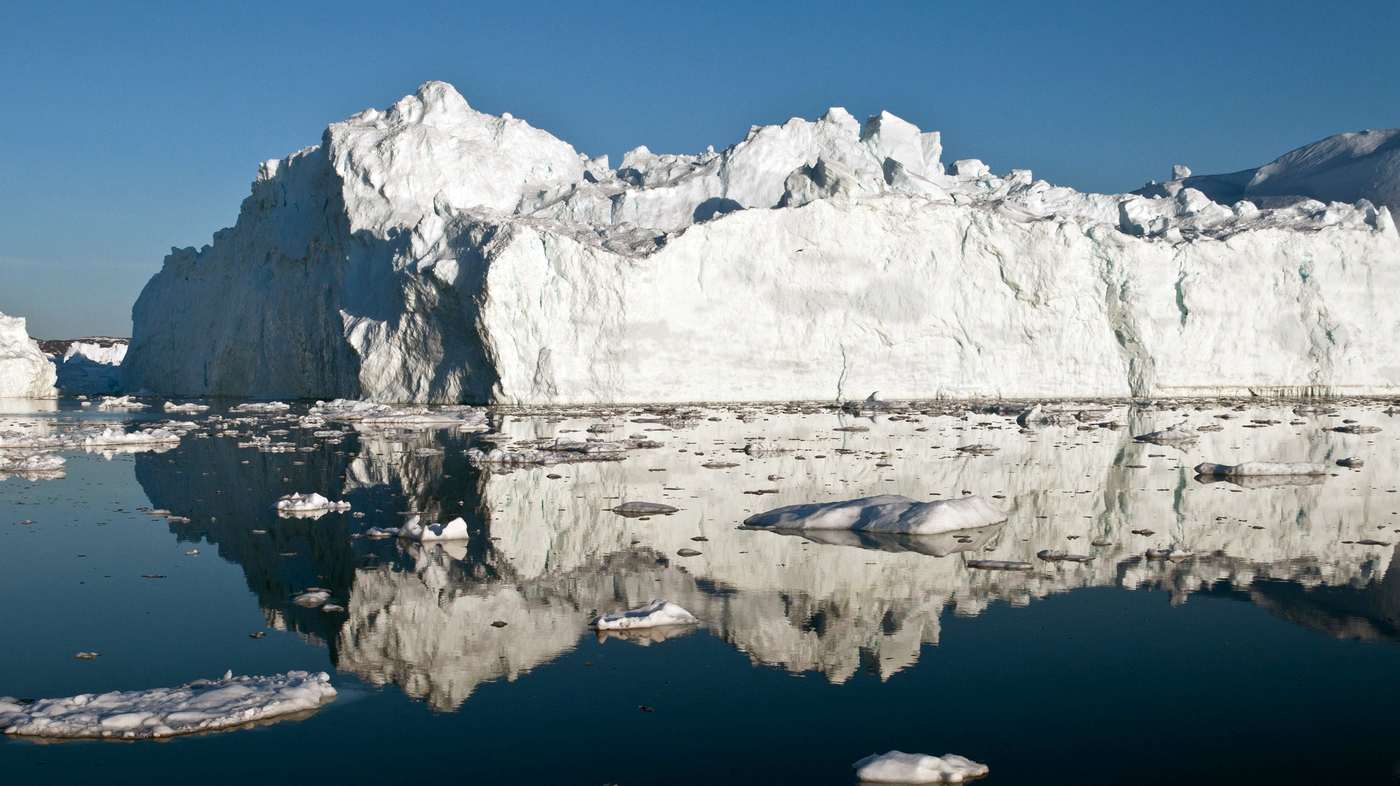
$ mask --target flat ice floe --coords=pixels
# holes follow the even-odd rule
[[[639,628],[696,624],[698,620],[689,612],[677,604],[657,598],[643,607],[626,611],[603,614],[594,620],[591,627],[600,631],[625,630]]]
[[[1225,465],[1206,462],[1195,466],[1194,471],[1199,475],[1210,477],[1256,477],[1279,476],[1303,476],[1324,475],[1330,472],[1326,464],[1314,462],[1292,462],[1248,461],[1237,465]]]
[[[311,409],[307,416],[327,421],[360,424],[368,426],[392,426],[426,428],[456,427],[464,431],[486,431],[490,429],[485,411],[463,407],[446,407],[435,409],[424,407],[405,407],[360,400],[336,399],[330,402],[318,401]]]
[[[980,496],[968,496],[957,499],[923,502],[897,495],[880,495],[848,501],[791,505],[753,515],[744,520],[744,527],[798,530],[848,530],[868,532],[932,535],[958,530],[978,528],[1006,521],[1007,516]]]
[[[0,472],[13,472],[17,473],[36,472],[44,472],[62,469],[66,461],[63,457],[51,454],[38,454],[9,457],[0,452]]]
[[[897,783],[904,784],[957,783],[986,776],[989,771],[988,766],[955,754],[946,754],[940,757],[930,755],[905,753],[897,750],[864,758],[852,765],[859,780],[864,783]]]
[[[158,738],[226,729],[312,712],[336,698],[327,673],[292,672],[267,677],[233,676],[230,671],[220,680],[198,680],[176,688],[90,694],[25,702],[0,696],[0,728],[7,735],[61,739],[107,739],[130,740]]]

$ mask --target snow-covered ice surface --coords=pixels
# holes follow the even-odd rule
[[[315,711],[337,696],[327,673],[292,672],[266,677],[234,676],[230,673],[218,680],[198,680],[175,688],[90,694],[22,703],[8,697],[0,697],[0,730],[7,735],[61,739],[101,739],[140,740],[222,730],[261,723]]]
[[[989,771],[988,766],[955,754],[946,754],[941,757],[923,754],[905,753],[897,750],[864,758],[852,765],[858,779],[864,783],[895,783],[906,784],[957,783],[986,776]]]
[[[56,397],[56,374],[53,366],[41,351],[37,343],[28,336],[25,318],[0,314],[0,398],[40,399]]]
[[[659,598],[641,607],[625,611],[613,612],[601,615],[592,622],[592,627],[597,630],[624,630],[639,628],[695,624],[699,621],[689,611],[674,603]]]
[[[429,82],[385,111],[367,110],[327,128],[320,145],[262,164],[235,226],[217,233],[211,246],[174,250],[136,303],[130,357],[122,366],[124,388],[161,394],[358,398],[389,402],[548,403],[851,400],[877,389],[884,398],[1083,397],[1392,393],[1400,390],[1399,240],[1389,207],[1396,184],[1396,131],[1332,137],[1252,173],[1244,197],[1217,202],[1187,181],[1153,196],[1086,194],[1035,179],[1028,169],[995,174],[979,160],[941,164],[941,138],[885,112],[861,122],[844,110],[752,130],[723,151],[684,155],[629,151],[616,169],[519,119],[476,112],[449,84]],[[1250,202],[1249,193],[1317,193],[1318,199]],[[241,308],[215,308],[234,296]]]

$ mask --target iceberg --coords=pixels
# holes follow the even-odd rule
[[[25,703],[8,697],[0,697],[0,729],[7,735],[60,739],[149,739],[235,728],[313,712],[336,697],[328,673],[290,672],[269,677],[225,676],[218,680],[198,680],[176,688],[90,694]]]
[[[941,137],[884,112],[862,123],[843,109],[753,130],[730,148],[687,156],[631,150],[615,169],[519,119],[476,112],[449,84],[430,82],[384,111],[370,109],[327,127],[320,144],[262,164],[236,223],[202,249],[174,249],[133,307],[134,331],[122,388],[169,396],[348,398],[381,402],[539,405],[632,402],[850,400],[856,391],[880,390],[892,400],[997,397],[1021,399],[1400,393],[1400,312],[1389,306],[1400,291],[1400,242],[1384,192],[1396,182],[1392,168],[1377,165],[1376,189],[1353,177],[1315,198],[1221,204],[1191,184],[1162,194],[1091,194],[1051,185],[1021,168],[999,176],[971,159],[943,166]],[[1394,131],[1336,148],[1391,155]],[[1304,182],[1270,173],[1273,185]]]
[[[698,620],[689,612],[677,604],[660,599],[656,599],[642,607],[626,611],[603,614],[594,620],[591,627],[599,631],[625,630],[629,629],[696,624]]]
[[[896,783],[905,784],[956,783],[983,777],[990,771],[987,765],[975,762],[955,754],[947,754],[941,757],[929,755],[905,753],[897,750],[864,758],[852,765],[859,780],[864,783]]]
[[[120,366],[125,357],[128,346],[125,340],[91,338],[69,342],[62,355],[53,359],[56,375],[56,385],[63,393],[73,395],[115,394],[120,388]]]
[[[28,336],[25,318],[0,314],[0,398],[17,398],[40,399],[57,397],[56,381],[57,376],[53,365],[40,349],[38,343]]]
[[[744,527],[785,530],[850,530],[863,532],[929,535],[988,526],[1006,521],[1007,516],[980,496],[973,496],[930,502],[920,502],[898,495],[878,495],[871,497],[832,503],[814,503],[785,506],[751,516],[744,520]]]

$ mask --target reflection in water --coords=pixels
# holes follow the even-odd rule
[[[1086,586],[1165,589],[1177,603],[1198,592],[1250,600],[1293,622],[1337,636],[1395,640],[1400,595],[1389,547],[1357,543],[1398,527],[1392,481],[1399,465],[1393,442],[1323,431],[1330,418],[1246,430],[1233,421],[1176,452],[1130,438],[1184,416],[1120,409],[1110,417],[1130,423],[1124,431],[1069,423],[1022,434],[1011,415],[907,413],[860,419],[817,410],[807,413],[715,410],[681,420],[642,412],[492,416],[499,444],[541,437],[579,438],[600,421],[667,444],[663,449],[631,452],[626,460],[500,472],[472,468],[463,455],[475,438],[448,431],[372,430],[329,441],[295,429],[295,416],[264,418],[260,428],[288,428],[298,452],[268,453],[237,447],[234,438],[192,434],[171,454],[138,456],[137,475],[153,504],[192,520],[171,527],[181,539],[205,536],[243,569],[271,624],[324,640],[337,667],[376,684],[394,684],[438,710],[454,710],[485,680],[512,679],[574,647],[595,615],[666,598],[696,614],[711,631],[758,662],[844,681],[861,669],[885,677],[916,662],[923,643],[938,644],[944,610],[972,617],[996,600],[1017,604]],[[783,505],[848,499],[881,493],[932,499],[979,493],[1010,514],[1005,525],[923,538],[840,532],[783,533],[740,529],[747,515]],[[1194,481],[1190,467],[1201,461],[1273,460],[1325,462],[1365,452],[1367,466],[1302,483],[1251,487]],[[409,511],[435,522],[461,515],[469,524],[469,539],[425,546],[359,537],[369,526],[398,526]],[[272,507],[282,494],[313,491],[350,502],[354,513],[332,513],[320,519],[278,519]],[[294,591],[324,586],[345,612],[305,609],[291,602]],[[968,569],[965,558],[1034,561],[1034,571],[1014,573]],[[672,515],[622,517],[611,510],[633,500],[679,507]],[[1190,548],[1199,556],[1180,564],[1145,559],[1147,548]],[[1089,563],[1036,561],[1040,550],[1093,554]],[[956,449],[975,442],[1000,448],[994,455],[969,455]],[[760,442],[782,449],[744,454],[744,445]],[[648,630],[643,644],[667,637]],[[857,423],[868,431],[835,430]]]

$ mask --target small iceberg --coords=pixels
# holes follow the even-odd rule
[[[349,510],[351,506],[347,501],[334,502],[315,492],[308,494],[301,494],[295,493],[284,496],[277,502],[275,507],[280,517],[310,517],[317,518],[329,512],[337,512]]]
[[[743,523],[745,527],[762,529],[811,530],[838,530],[929,535],[988,526],[1006,521],[1007,516],[980,496],[927,502],[920,502],[898,495],[879,495],[855,500],[831,503],[814,503],[786,506],[750,516]]]
[[[230,671],[220,680],[198,680],[176,688],[89,694],[24,703],[10,697],[0,697],[0,729],[7,735],[56,739],[100,739],[139,740],[221,730],[308,714],[337,697],[327,673],[292,672],[267,677],[233,676]]]
[[[605,614],[596,618],[590,627],[598,631],[618,631],[639,628],[696,624],[698,620],[681,606],[665,600],[657,599],[642,607],[627,611]]]
[[[995,560],[968,560],[966,563],[967,567],[976,569],[989,570],[1018,571],[1028,571],[1033,570],[1034,566],[1030,563],[1017,561]]]
[[[414,514],[398,531],[398,537],[419,542],[426,542],[465,539],[469,538],[468,528],[465,520],[459,517],[443,524],[423,524],[420,516]]]
[[[898,783],[903,784],[958,783],[986,776],[990,770],[988,766],[955,754],[946,754],[940,757],[930,755],[905,753],[900,751],[892,751],[879,755],[871,755],[856,762],[852,765],[858,779],[864,783]]]
[[[1209,477],[1224,477],[1228,478],[1241,477],[1326,475],[1329,470],[1325,464],[1309,462],[1292,462],[1249,461],[1236,465],[1223,465],[1206,462],[1198,465],[1193,470],[1199,475]]]

